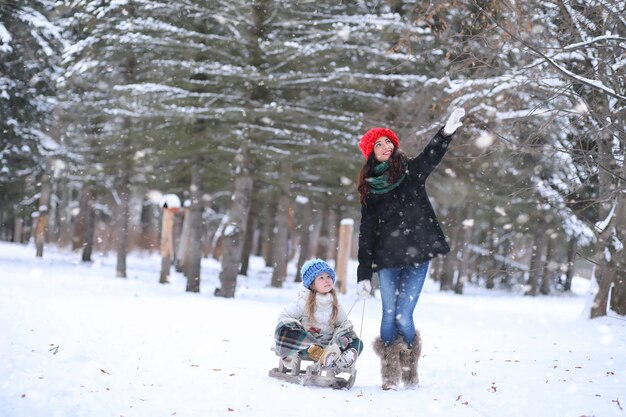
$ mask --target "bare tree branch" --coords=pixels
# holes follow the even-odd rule
[[[537,48],[531,44],[525,41],[506,28],[498,22],[476,2],[474,2],[475,6],[495,25],[507,34],[513,39],[520,43],[536,54],[543,58],[548,64],[567,77],[592,88],[603,92],[612,97],[621,100],[626,101],[626,96],[621,95],[616,92],[599,81],[586,78],[578,75],[568,70],[560,65]]]

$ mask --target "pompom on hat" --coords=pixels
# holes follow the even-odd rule
[[[366,132],[361,138],[358,145],[366,160],[369,158],[373,150],[376,140],[381,137],[385,137],[389,138],[396,148],[399,148],[399,141],[397,137],[393,131],[389,129],[385,128],[375,127]]]
[[[334,283],[336,279],[335,271],[324,261],[320,259],[313,259],[304,263],[301,268],[301,273],[303,285],[304,287],[309,288],[313,283],[316,277],[325,272],[331,277]]]

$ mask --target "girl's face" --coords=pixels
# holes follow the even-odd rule
[[[392,142],[388,137],[382,136],[375,141],[374,148],[374,154],[377,161],[382,162],[387,161],[392,154],[394,150],[394,146]]]
[[[328,273],[324,272],[315,278],[312,285],[312,289],[319,293],[325,294],[331,291],[334,285],[333,281],[331,277]]]

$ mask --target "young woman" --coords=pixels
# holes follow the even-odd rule
[[[359,295],[363,297],[370,294],[372,273],[378,272],[382,303],[382,318],[379,337],[374,344],[375,351],[381,358],[381,371],[384,389],[395,389],[401,377],[406,387],[418,384],[417,365],[421,351],[421,340],[413,321],[413,313],[423,287],[430,260],[436,256],[448,253],[450,249],[426,193],[425,181],[442,159],[455,132],[462,125],[461,120],[465,113],[463,109],[456,109],[445,124],[416,158],[408,158],[399,148],[399,140],[393,131],[385,128],[372,128],[360,139],[359,146],[366,160],[360,171],[358,187],[361,203],[361,217],[358,256],[359,265],[357,274]]]
[[[336,277],[335,272],[324,260],[314,259],[304,263],[301,269],[301,273],[303,286],[294,301],[285,307],[279,315],[275,332],[276,352],[282,359],[284,365],[290,369],[296,354],[303,358],[310,358],[318,362],[324,367],[333,367],[340,370],[348,370],[353,366],[362,348],[362,344],[353,329],[353,325],[347,318],[346,314],[339,304],[334,284]]]

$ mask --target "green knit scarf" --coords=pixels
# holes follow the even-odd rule
[[[374,194],[381,194],[386,193],[398,187],[406,177],[406,172],[396,181],[390,184],[386,174],[386,172],[389,168],[389,163],[386,161],[376,165],[373,169],[373,176],[366,179],[370,186],[370,191]]]

